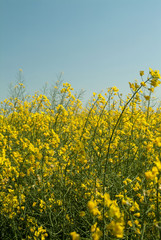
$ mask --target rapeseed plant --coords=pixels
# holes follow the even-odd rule
[[[0,227],[0,239],[71,239],[75,240],[82,239],[100,240],[111,239],[160,239],[161,235],[160,215],[161,193],[161,126],[161,108],[152,109],[152,94],[161,82],[159,71],[150,69],[148,79],[144,80],[144,71],[140,71],[141,82],[129,83],[131,92],[124,101],[116,86],[109,88],[105,94],[93,94],[92,100],[84,108],[79,98],[73,93],[73,89],[69,83],[64,83],[61,89],[58,82],[49,97],[38,92],[31,96],[25,95],[25,88],[23,80],[17,83],[12,96],[2,102],[0,110]],[[19,70],[21,78],[23,72]]]

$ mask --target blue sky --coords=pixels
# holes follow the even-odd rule
[[[15,83],[18,70],[22,68],[26,86],[29,93],[40,90],[47,81],[50,87],[57,80],[57,76],[63,71],[63,82],[69,82],[76,91],[80,89],[86,90],[84,98],[87,99],[94,92],[98,92],[112,86],[117,86],[124,95],[130,92],[128,82],[132,82],[136,79],[140,80],[139,71],[144,70],[147,76],[150,67],[161,71],[161,0],[0,0],[0,28],[1,32],[0,43],[0,100],[4,100],[8,95],[8,87],[11,82]],[[161,98],[161,87],[156,92],[157,96]]]

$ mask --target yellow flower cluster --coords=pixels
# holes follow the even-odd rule
[[[58,85],[53,89],[54,94],[59,93],[58,97],[54,99],[37,92],[33,96],[17,97],[6,99],[1,103],[0,114],[0,227],[0,238],[5,239],[70,239],[74,240],[85,239],[101,240],[101,238],[112,239],[152,239],[154,235],[158,240],[160,235],[161,181],[161,108],[151,104],[152,95],[155,89],[160,83],[160,75],[158,71],[150,69],[150,77],[144,81],[144,72],[140,71],[141,83],[137,81],[130,83],[131,93],[124,99],[115,86],[100,94],[94,93],[91,101],[84,108],[78,97],[72,93],[73,89],[70,84],[64,83],[61,89]],[[24,88],[24,84],[19,83],[14,91],[18,92]]]

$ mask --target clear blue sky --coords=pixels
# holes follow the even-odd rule
[[[27,90],[31,93],[42,88],[47,81],[51,85],[57,80],[57,76],[62,72],[64,72],[63,78],[64,82],[69,82],[75,90],[83,89],[86,90],[85,98],[87,99],[94,92],[99,92],[103,89],[113,86],[117,86],[124,95],[130,92],[128,82],[139,78],[139,71],[143,69],[147,75],[149,68],[161,70],[161,0],[0,0],[0,29],[1,33],[0,40],[0,100],[4,100],[8,95],[8,87],[11,82],[15,82],[19,68],[22,68]],[[161,99],[161,87],[156,92]]]

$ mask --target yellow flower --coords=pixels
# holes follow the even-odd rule
[[[135,84],[135,88],[138,89],[139,87],[139,86],[136,82]]]
[[[140,209],[138,204],[135,200],[134,204],[135,210],[138,210],[139,212]]]
[[[107,193],[105,193],[104,196],[105,206],[109,207],[111,205],[112,201],[110,199],[110,195]]]
[[[126,223],[131,227],[132,227],[132,222],[130,220]]]
[[[92,211],[95,207],[96,209],[97,205],[96,201],[90,200],[87,205],[90,211]]]
[[[110,206],[109,212],[109,216],[111,217],[115,217],[114,216],[118,218],[122,217],[121,216],[120,210],[116,203],[114,201]]]
[[[147,100],[151,99],[150,98],[150,96],[144,95],[144,98]]]
[[[142,84],[140,85],[145,87],[146,85],[147,84],[143,81],[140,83]]]
[[[157,78],[161,78],[159,71],[160,70],[155,70],[155,71],[150,68],[149,67],[149,72],[151,75],[152,76]]]
[[[153,179],[153,175],[151,171],[147,171],[146,173],[145,171],[145,175],[146,179]]]
[[[155,144],[159,147],[161,147],[161,137],[156,137],[155,142]]]
[[[144,71],[140,71],[140,76],[143,76],[144,75]]]
[[[98,228],[97,227],[95,231],[92,235],[93,240],[99,240],[102,236],[103,235],[102,231]]]
[[[154,166],[152,169],[152,172],[155,177],[158,173],[158,168]]]
[[[99,212],[98,208],[93,208],[92,213],[94,216],[101,215],[100,210]]]
[[[136,180],[137,180],[141,182],[141,181],[140,177],[137,177]]]
[[[123,224],[119,222],[111,221],[111,222],[107,227],[107,229],[112,231],[113,235],[117,237],[118,238],[123,238],[123,234],[124,228]]]
[[[151,80],[151,86],[155,87],[159,86],[159,85],[161,82],[161,81],[160,81],[156,78],[155,78]]]
[[[140,213],[138,212],[139,213],[135,213],[134,216],[139,217],[140,217]]]
[[[83,211],[81,211],[79,215],[82,217],[86,216],[85,215],[85,212]]]
[[[118,92],[120,90],[118,88],[114,86],[113,88],[112,86],[112,89],[114,92]]]
[[[80,235],[75,232],[71,232],[70,234],[72,238],[72,240],[79,240],[80,239]]]
[[[42,153],[41,154],[40,152],[36,154],[37,159],[40,160],[41,160],[43,156]]]
[[[134,221],[137,226],[140,227],[142,226],[140,225],[138,220],[136,220]]]
[[[100,216],[101,214],[99,210],[98,209],[96,199],[95,201],[91,200],[90,200],[87,205],[91,213],[95,216],[98,216],[96,215]]]
[[[70,223],[70,218],[68,214],[66,214],[66,218]]]
[[[91,226],[91,232],[95,232],[96,231],[97,223],[97,221],[95,224]]]
[[[145,176],[147,180],[154,180],[156,176],[158,173],[158,169],[155,167],[153,167],[152,171],[149,171],[145,172]]]
[[[156,161],[154,162],[157,167],[160,172],[161,170],[161,162],[160,161]]]
[[[34,207],[36,206],[37,202],[35,202],[31,205]]]
[[[134,84],[129,82],[129,85],[132,90],[135,91],[135,87]]]
[[[136,228],[136,232],[139,234],[141,234],[140,229],[138,228]]]
[[[123,205],[128,205],[126,200],[125,199],[121,199],[123,200],[121,201]]]

